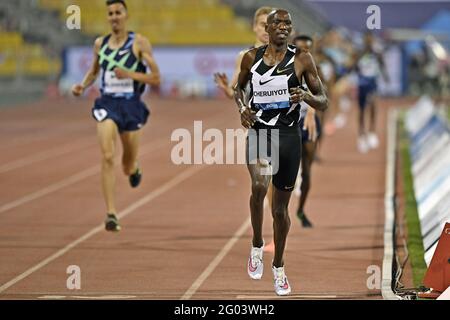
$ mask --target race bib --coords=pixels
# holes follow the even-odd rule
[[[276,76],[276,77],[253,79],[253,101],[255,105],[261,110],[289,108],[290,106],[289,99],[290,95],[288,87],[288,82],[286,76]]]
[[[104,92],[108,94],[125,93],[132,93],[134,92],[133,81],[132,79],[120,79],[116,78],[114,71],[106,71],[105,74],[104,80],[105,85]]]
[[[95,119],[99,122],[101,122],[106,118],[108,114],[106,110],[104,109],[94,109],[93,112]]]
[[[377,59],[376,56],[372,55],[364,55],[359,62],[358,66],[362,75],[366,77],[377,77],[379,72],[379,64]]]

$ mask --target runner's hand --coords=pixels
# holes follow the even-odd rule
[[[116,67],[114,70],[116,78],[119,79],[124,79],[129,78],[129,76],[127,71],[121,68]]]
[[[71,90],[73,95],[77,97],[81,96],[82,94],[83,96],[84,91],[84,87],[80,84],[76,84],[74,85],[73,85]]]
[[[244,127],[248,129],[252,127],[256,121],[256,117],[255,116],[256,112],[247,107],[241,114],[241,123]]]
[[[214,76],[215,83],[216,83],[218,87],[224,90],[226,90],[227,89],[229,84],[228,77],[223,73],[215,73]]]
[[[300,86],[293,88],[290,89],[290,101],[293,103],[298,103],[304,100],[308,92],[299,87]]]

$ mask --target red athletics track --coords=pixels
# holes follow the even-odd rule
[[[244,165],[173,165],[169,157],[174,143],[169,139],[173,130],[179,128],[193,129],[193,120],[203,120],[203,128],[239,128],[239,119],[231,102],[220,100],[179,101],[154,99],[151,104],[152,116],[144,131],[140,159],[144,173],[143,183],[137,190],[130,189],[126,178],[120,173],[120,161],[117,157],[117,202],[122,218],[122,232],[115,234],[106,233],[101,226],[105,212],[100,186],[100,155],[95,133],[95,123],[90,116],[90,101],[52,100],[19,107],[0,110],[0,299],[190,299],[275,299],[270,269],[271,253],[265,257],[266,273],[261,281],[251,281],[246,274],[246,265],[251,236],[248,220],[248,201],[250,181]],[[301,229],[294,215],[298,197],[293,197],[291,208],[292,225],[286,255],[286,270],[293,289],[292,299],[365,299],[380,298],[380,291],[367,289],[367,266],[381,265],[383,248],[385,149],[385,108],[380,108],[381,147],[367,155],[358,155],[355,145],[355,120],[352,112],[348,126],[326,139],[321,152],[324,162],[314,166],[313,186],[306,209],[316,227],[310,230]],[[68,290],[66,268],[74,264],[81,268],[81,290]],[[267,211],[265,225],[266,242],[271,238],[271,217]],[[382,106],[398,105],[398,101],[387,101]]]

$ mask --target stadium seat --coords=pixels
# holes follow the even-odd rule
[[[7,77],[14,76],[21,74],[28,76],[40,77],[58,74],[60,67],[59,59],[53,59],[49,58],[40,45],[26,43],[20,33],[16,32],[10,32],[0,31],[0,77]]]
[[[247,21],[236,17],[232,9],[216,0],[175,0],[163,1],[134,0],[127,3],[130,17],[130,28],[148,37],[153,44],[161,45],[247,45],[253,42],[254,36]],[[56,10],[59,14],[61,19],[67,19],[66,7],[71,4],[75,4],[81,7],[81,17],[82,31],[88,35],[95,36],[108,33],[109,27],[106,22],[105,0],[79,0],[75,1],[57,0],[40,0],[40,5],[50,10]]]

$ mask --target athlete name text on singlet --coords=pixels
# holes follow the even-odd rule
[[[295,46],[289,45],[282,61],[278,64],[273,66],[269,66],[264,63],[263,56],[268,46],[266,45],[258,48],[256,54],[255,59],[250,72],[250,106],[256,113],[257,122],[261,125],[273,127],[284,126],[291,127],[297,124],[300,120],[300,103],[290,103],[290,89],[300,86],[300,83],[295,72],[294,62],[295,58],[296,50]]]
[[[108,47],[108,42],[111,36],[111,35],[104,37],[99,54],[99,61],[102,73],[100,90],[102,94],[114,97],[128,97],[139,96],[145,90],[145,84],[135,81],[132,79],[118,79],[115,75],[114,69],[117,67],[121,68],[127,71],[135,72],[146,73],[146,67],[134,54],[132,49],[135,38],[135,32],[129,32],[127,40],[123,46],[114,50]]]

